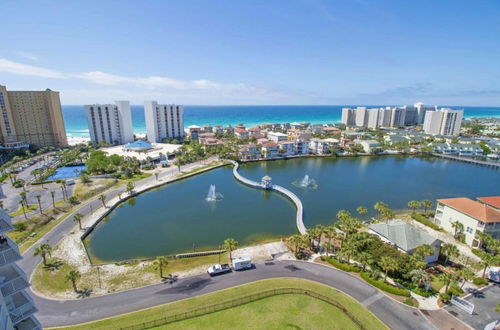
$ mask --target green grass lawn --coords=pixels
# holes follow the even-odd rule
[[[442,281],[436,276],[431,276],[431,280],[430,284],[432,288],[433,288],[437,291],[439,291],[443,286],[444,288],[445,283]]]
[[[15,217],[23,214],[23,208],[26,213],[39,209],[38,208],[38,204],[28,204],[27,207],[23,206],[19,206],[19,207],[16,211],[9,213],[10,217]]]
[[[174,329],[215,327],[219,329],[230,328],[269,328],[273,329],[294,328],[325,329],[337,325],[337,328],[352,329],[357,329],[354,323],[336,308],[326,303],[304,295],[280,295],[257,301],[230,309],[167,325],[162,327]],[[206,306],[272,289],[283,288],[296,288],[313,291],[335,300],[348,310],[363,324],[369,325],[369,329],[388,329],[385,325],[370,312],[354,300],[342,293],[320,283],[301,279],[289,278],[279,278],[259,281],[236,287],[147,309],[81,325],[64,328],[77,330],[86,329],[115,329],[189,311]]]

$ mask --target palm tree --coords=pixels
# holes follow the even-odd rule
[[[46,267],[47,265],[47,260],[46,256],[48,255],[51,256],[52,248],[49,244],[45,243],[43,243],[36,247],[34,251],[33,256],[36,256],[41,255],[43,259],[43,263]]]
[[[55,191],[50,191],[51,196],[52,200],[53,207],[54,209],[56,208],[55,203]]]
[[[352,217],[349,212],[345,211],[347,214],[341,216],[339,219],[340,220],[338,224],[339,229],[345,233],[346,238],[347,238],[352,234],[356,232],[362,225],[359,219]],[[339,213],[341,212],[343,211],[339,211]]]
[[[456,238],[458,234],[459,233],[463,232],[464,228],[464,226],[461,222],[457,221],[454,221],[452,224],[453,229],[454,227],[454,237]]]
[[[159,270],[160,279],[161,278],[163,278],[163,269],[167,266],[168,262],[165,256],[159,256],[157,257],[156,257],[153,263],[154,267]]]
[[[408,207],[411,208],[413,213],[415,213],[415,210],[420,207],[421,203],[415,200],[413,200],[408,202]]]
[[[333,248],[334,246],[334,244],[332,244],[332,239],[334,239],[338,237],[338,235],[335,227],[331,225],[325,227],[325,232],[324,230],[325,235],[328,239],[328,243],[330,243]]]
[[[41,215],[42,213],[42,209],[41,200],[41,196],[42,195],[38,194],[35,196],[38,202],[39,206],[39,211]]]
[[[447,273],[441,273],[438,278],[443,282],[445,283],[445,293],[448,292],[448,289],[451,282],[454,278],[453,274]]]
[[[76,213],[73,217],[73,221],[75,221],[79,223],[79,229],[82,230],[81,219],[82,221],[83,215],[80,213]]]
[[[61,182],[61,187],[63,191],[63,198],[66,200],[68,196],[67,197],[66,182],[67,181],[63,180]]]
[[[27,200],[26,192],[23,191],[19,193],[19,195],[21,198],[21,199],[24,203],[25,205],[26,203],[26,207],[28,205]]]
[[[444,263],[445,266],[450,258],[455,258],[459,256],[461,254],[460,253],[457,247],[453,244],[449,243],[446,243],[441,246],[441,253],[446,256]]]
[[[126,191],[129,195],[132,194],[132,193],[134,189],[134,184],[130,181],[129,181],[126,186]]]
[[[368,211],[368,209],[366,207],[362,206],[358,206],[356,209],[356,210],[359,215],[363,215],[367,213]]]
[[[385,274],[384,279],[385,283],[388,273],[394,271],[398,269],[398,265],[396,260],[392,257],[386,256],[382,256],[377,264],[381,267]]]
[[[395,212],[391,209],[387,207],[387,208],[384,209],[381,214],[384,219],[385,219],[386,223],[390,220],[392,220],[395,216]]]
[[[414,254],[421,257],[425,259],[425,257],[429,256],[434,254],[435,251],[434,250],[431,246],[427,244],[423,244],[423,245],[418,246],[415,250]]]
[[[78,292],[76,283],[81,277],[81,273],[75,270],[70,270],[65,277],[66,282],[67,281],[71,281],[73,287],[73,291]]]
[[[106,208],[106,202],[105,204],[106,196],[103,194],[102,194],[98,196],[98,198],[102,203],[105,208]]]
[[[325,251],[327,256],[329,256],[329,252],[332,250],[332,246],[334,246],[330,243],[332,242],[325,241],[327,242],[323,242],[322,245],[323,250]]]
[[[381,215],[383,211],[384,210],[388,208],[388,205],[380,201],[374,204],[374,209],[378,212],[378,216],[380,220],[381,219]]]
[[[483,271],[482,277],[485,278],[487,268],[499,262],[500,262],[500,255],[494,256],[496,255],[490,254],[492,253],[483,252],[481,256],[482,261],[481,262],[482,265],[484,266]]]
[[[343,243],[340,253],[345,256],[347,264],[349,264],[352,256],[357,253],[357,246],[355,241],[351,239],[347,239],[344,244]]]
[[[411,278],[412,281],[417,284],[418,287],[422,287],[428,283],[429,281],[429,276],[427,272],[421,269],[415,269],[408,273],[408,274]]]
[[[357,261],[361,263],[363,267],[362,268],[363,271],[365,271],[366,267],[367,264],[371,264],[374,260],[373,255],[372,257],[371,253],[365,252],[360,252],[356,257]]]
[[[20,200],[19,203],[21,210],[22,208],[23,214],[25,219],[27,220],[26,209],[25,209],[23,200]]]
[[[235,239],[231,238],[226,238],[228,239],[224,240],[223,245],[224,249],[228,250],[229,252],[229,256],[230,262],[232,259],[232,251],[237,247],[238,243]]]
[[[466,267],[464,267],[461,269],[456,273],[458,277],[462,280],[461,289],[465,285],[466,281],[468,281],[472,280],[475,276],[474,272],[470,269]]]
[[[316,232],[316,238],[318,247],[320,247],[321,244],[321,240],[322,236],[325,232],[325,227],[326,226],[319,224],[315,226]]]
[[[424,213],[427,213],[427,210],[431,208],[432,208],[433,204],[433,202],[429,200],[423,200],[422,202],[421,200],[421,205],[424,209]]]
[[[302,246],[304,242],[304,238],[302,235],[298,234],[294,234],[288,238],[288,242],[294,246],[296,256],[299,251],[299,247],[301,247]]]

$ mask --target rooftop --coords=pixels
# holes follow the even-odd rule
[[[401,249],[407,252],[411,251],[417,247],[424,244],[432,244],[438,239],[425,232],[409,224],[402,220],[393,220],[386,223],[384,222],[369,225],[369,228],[381,236],[382,236]]]
[[[478,202],[464,197],[459,198],[439,199],[438,202],[443,204],[480,221],[488,223],[500,222],[500,211],[494,208],[483,203]],[[497,203],[500,196],[495,197],[482,197],[483,201],[485,198],[489,200],[493,198],[493,203],[495,198]]]
[[[125,145],[124,147],[125,149],[142,150],[151,149],[153,148],[152,144],[146,141],[142,140],[138,140],[133,142],[132,142]]]
[[[500,209],[500,196],[490,196],[486,197],[478,197],[477,199],[481,202],[493,207],[497,209]]]

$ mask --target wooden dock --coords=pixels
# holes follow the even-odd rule
[[[500,169],[500,162],[491,162],[479,160],[471,158],[460,157],[458,156],[447,155],[439,153],[432,153],[432,155],[438,157],[442,158],[447,159],[464,162],[476,165],[483,166],[496,169]]]

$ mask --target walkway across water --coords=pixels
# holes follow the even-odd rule
[[[303,222],[303,206],[301,201],[294,193],[287,189],[281,186],[274,184],[273,183],[269,189],[274,190],[284,195],[290,199],[296,206],[297,211],[296,220],[297,229],[302,235],[306,234],[307,230]],[[241,182],[247,185],[255,188],[266,189],[266,187],[262,183],[251,180],[244,177],[238,172],[239,167],[239,163],[233,160],[229,160],[233,165],[233,174],[236,179]]]
[[[457,156],[447,155],[439,153],[432,153],[433,156],[454,160],[465,162],[478,165],[489,167],[497,169],[500,169],[500,162],[493,162],[478,160],[477,159],[461,157]]]

